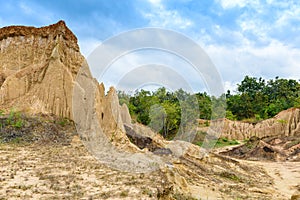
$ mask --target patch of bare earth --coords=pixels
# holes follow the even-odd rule
[[[274,179],[274,183],[276,190],[283,194],[286,199],[290,199],[293,195],[299,195],[299,200],[300,198],[300,162],[258,162],[254,164],[259,165],[265,169],[270,176]]]
[[[252,161],[250,160],[244,160],[236,158],[234,159],[242,164],[249,166],[254,166],[258,167],[262,169],[271,177],[274,187],[275,191],[282,195],[280,196],[274,194],[273,199],[291,200],[290,199],[296,200],[300,199],[300,166],[299,157],[295,157],[296,153],[292,154],[294,156],[294,160],[298,161],[291,162],[287,159],[285,159],[289,161],[274,161],[274,158],[278,158],[282,159],[285,155],[281,153],[281,157],[275,154],[279,152],[269,152],[259,151],[251,151],[257,154],[252,153],[251,156]],[[236,145],[238,146],[221,148],[215,151],[217,153],[225,154],[230,154],[234,156],[237,155],[239,156],[242,151],[236,151],[244,148],[245,145]],[[288,146],[285,144],[290,144],[293,142],[284,141],[282,146]],[[238,154],[232,154],[232,152],[238,152]],[[254,148],[258,149],[256,145],[251,148]],[[295,152],[294,147],[290,145]],[[284,138],[285,141],[288,138]],[[244,154],[247,155],[248,152]],[[258,161],[253,161],[254,159]],[[280,140],[283,141],[283,139]]]
[[[1,144],[0,147],[0,199],[160,199],[258,199],[285,199],[273,189],[273,184],[270,177],[265,174],[266,173],[254,164],[248,164],[237,162],[232,162],[221,156],[213,155],[200,165],[191,159],[184,158],[172,168],[168,168],[158,171],[146,174],[135,174],[118,171],[107,167],[99,163],[86,149],[77,136],[74,137],[70,145],[12,144]],[[184,191],[184,184],[190,185],[189,189],[190,197],[178,193],[172,188],[180,185]],[[170,192],[172,195],[166,195]]]
[[[157,193],[157,188],[161,186],[163,180],[158,172],[150,174],[131,174],[114,170],[102,165],[93,157],[89,154],[76,135],[71,144],[66,146],[58,145],[57,146],[32,144],[24,145],[0,144],[0,199],[156,199]]]

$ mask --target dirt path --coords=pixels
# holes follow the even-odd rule
[[[300,162],[257,162],[257,164],[261,165],[274,180],[275,188],[283,195],[288,199],[295,193],[299,194],[300,192]]]
[[[282,194],[283,198],[290,200],[291,196],[295,194],[300,194],[300,162],[281,162],[253,161],[249,161],[237,159],[233,158],[239,161],[239,162],[252,165],[261,167],[266,171],[269,176],[273,178],[275,188],[278,192]],[[213,149],[215,153],[225,152],[230,150],[240,145],[235,145],[237,146],[231,146],[217,149]]]

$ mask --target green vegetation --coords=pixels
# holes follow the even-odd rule
[[[223,172],[222,173],[221,171],[220,176],[231,180],[237,182],[241,182],[241,178],[236,175],[236,174],[226,171]]]
[[[16,112],[13,108],[8,114],[5,114],[5,112],[1,110],[0,111],[0,144],[8,138],[4,137],[10,134],[5,131],[7,130],[18,129],[22,129],[20,128],[24,127],[24,121],[20,112]],[[16,133],[11,133],[9,137],[11,138],[9,139],[12,144],[18,144],[22,142],[24,140]]]
[[[127,197],[129,193],[129,191],[127,190],[125,190],[120,193],[120,197]]]
[[[14,111],[14,109],[12,109],[8,115],[8,116],[5,120],[1,120],[0,128],[6,127],[7,126],[11,126],[15,128],[22,128],[24,124],[23,120],[22,119],[21,113],[19,112]],[[4,111],[1,110],[0,113],[0,117],[4,117]]]
[[[188,128],[196,124],[196,119],[199,118],[197,110],[197,103],[198,103],[196,95],[192,95],[186,92],[181,89],[175,92],[169,92],[164,88],[159,88],[157,91],[153,92],[142,90],[137,92],[132,96],[127,95],[123,92],[119,92],[120,103],[126,103],[128,107],[133,120],[143,124],[148,125],[156,131],[162,134],[166,138],[170,139],[178,132],[185,132],[187,128]],[[205,110],[203,113],[210,115],[211,110]],[[210,99],[206,94],[206,100],[210,102]],[[203,109],[208,109],[208,108],[202,105]]]
[[[70,119],[64,118],[60,118],[58,122],[59,125],[64,126],[70,123],[69,120]]]
[[[226,138],[221,138],[217,139],[211,139],[209,140],[209,144],[206,146],[210,146],[214,145],[215,148],[219,148],[227,146],[236,145],[241,144],[238,141],[234,140],[230,140]],[[195,140],[196,141],[195,144],[199,145],[197,146],[202,146],[204,140],[197,141]]]
[[[287,120],[280,119],[276,121],[279,123],[282,124],[287,124]]]
[[[37,115],[26,115],[25,113],[17,112],[12,109],[9,113],[0,115],[0,122],[1,126],[0,131],[0,144],[4,143],[19,144],[26,145],[34,142],[43,143],[61,143],[68,144],[71,140],[72,134],[75,133],[75,128],[73,122],[53,115],[35,114]],[[63,124],[60,122],[64,122]]]
[[[296,145],[300,144],[300,139],[295,139],[291,141],[284,146],[284,149],[288,149]]]
[[[225,116],[224,109],[226,104],[224,95],[218,98],[213,96],[211,97],[206,93],[201,93],[191,94],[181,89],[174,92],[167,91],[166,88],[160,88],[153,92],[142,90],[137,92],[132,96],[120,91],[118,93],[120,104],[126,103],[133,120],[143,124],[148,125],[157,132],[161,133],[166,139],[172,139],[176,133],[184,133],[188,130],[190,130],[198,125],[196,119],[200,118],[205,119],[216,119]],[[205,122],[208,127],[210,122]]]
[[[194,198],[191,196],[187,195],[177,192],[173,194],[172,197],[176,200],[196,200],[196,198]]]
[[[206,92],[201,93],[191,94],[181,89],[174,92],[167,91],[166,88],[160,88],[152,92],[144,90],[136,91],[135,95],[129,95],[124,92],[118,91],[120,104],[126,103],[128,107],[133,120],[149,126],[166,138],[171,139],[178,133],[183,133],[190,128],[196,125],[195,119],[204,119],[208,120],[221,118],[225,116],[231,120],[240,120],[251,123],[256,123],[260,121],[274,116],[281,111],[293,107],[300,107],[300,84],[297,80],[276,78],[267,81],[262,78],[258,78],[246,76],[237,86],[237,90],[235,94],[230,91],[218,97],[208,95]],[[278,123],[284,123],[282,120]],[[209,121],[206,125],[209,126]]]
[[[227,105],[227,110],[238,120],[243,120],[247,119],[253,122],[256,122],[260,120],[269,118],[274,116],[281,111],[293,107],[300,107],[300,84],[298,81],[290,79],[282,79],[276,76],[275,80],[272,79],[267,81],[262,78],[256,79],[258,78],[246,76],[242,82],[238,86],[236,94],[232,95],[230,91],[227,91],[226,97]]]

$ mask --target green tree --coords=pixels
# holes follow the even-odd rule
[[[289,108],[295,106],[298,98],[299,98],[300,94],[300,85],[296,80],[288,79],[281,79],[278,77],[276,77],[275,80],[269,80],[265,89],[264,93],[268,96],[269,104],[265,109],[265,113],[270,117],[274,116],[276,114],[281,111]]]
[[[169,101],[167,101],[163,103],[164,110],[165,108],[166,116],[165,121],[162,132],[164,137],[169,138],[167,139],[172,139],[177,132],[178,131],[181,119],[180,117],[181,115],[181,111],[178,103],[173,103]]]
[[[211,117],[212,108],[212,104],[210,96],[205,92],[203,93],[198,92],[200,93],[196,93],[196,96],[198,100],[199,110],[200,114],[199,118],[201,119],[205,119],[210,120],[212,116]]]
[[[247,76],[237,86],[237,91],[234,95],[229,91],[219,97],[210,96],[206,93],[201,93],[191,94],[181,89],[174,92],[170,92],[165,88],[160,88],[152,92],[144,90],[136,91],[134,95],[129,95],[123,92],[118,92],[120,104],[126,103],[133,119],[143,124],[152,126],[157,131],[167,138],[171,138],[177,133],[184,135],[191,130],[198,124],[194,121],[198,118],[207,119],[215,119],[226,116],[228,118],[234,120],[242,120],[246,119],[252,121],[256,121],[272,117],[282,110],[295,106],[300,107],[300,85],[298,81],[290,79],[282,79],[278,77],[266,81],[262,78],[258,78]]]

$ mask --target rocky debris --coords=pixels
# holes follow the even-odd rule
[[[146,148],[150,151],[157,155],[171,155],[172,153],[172,151],[168,148],[164,148],[160,146],[158,146],[158,144],[154,142],[152,138],[145,136],[139,134],[135,132],[136,131],[129,126],[125,124],[124,125],[126,132],[127,137],[131,140],[130,141],[141,149],[145,149]]]
[[[291,197],[291,200],[300,200],[300,184],[298,184],[295,186],[294,187],[296,190]]]
[[[66,145],[70,144],[71,140],[76,133],[76,130],[73,122],[67,119],[58,117],[54,115],[37,114],[33,116],[28,116],[24,114],[16,115],[7,115],[1,116],[0,121],[1,126],[0,131],[0,142],[5,143],[28,143],[51,144]]]
[[[274,188],[271,178],[261,169],[249,164],[245,164],[239,161],[233,160],[227,157],[223,157],[217,154],[210,155],[200,160],[194,157],[185,155],[176,162],[170,163],[167,167],[162,170],[166,177],[169,187],[171,190],[170,194],[178,194],[184,194],[197,199],[283,199],[281,195]]]
[[[20,26],[13,26],[5,27],[0,29],[0,108],[8,110],[12,107],[18,110],[35,113],[43,112],[44,113],[52,113],[58,116],[72,119],[72,94],[74,81],[78,71],[85,60],[79,51],[76,36],[71,32],[62,20],[57,23],[49,26],[39,28]]]
[[[278,137],[272,136],[274,137],[268,137],[261,139],[257,137],[253,137],[243,145],[232,149],[226,152],[223,152],[222,154],[231,156],[236,157],[241,159],[254,160],[280,161],[300,161],[300,141],[299,137],[285,136],[276,136]]]
[[[300,194],[294,194],[296,195],[292,195],[291,200],[300,200]]]
[[[128,126],[124,125],[126,132],[127,137],[131,140],[130,141],[140,148],[140,149],[149,148],[152,143],[152,139],[150,137],[146,137],[138,134],[131,128]]]
[[[150,150],[151,151],[155,154],[158,155],[172,155],[172,151],[168,148],[156,147]]]

